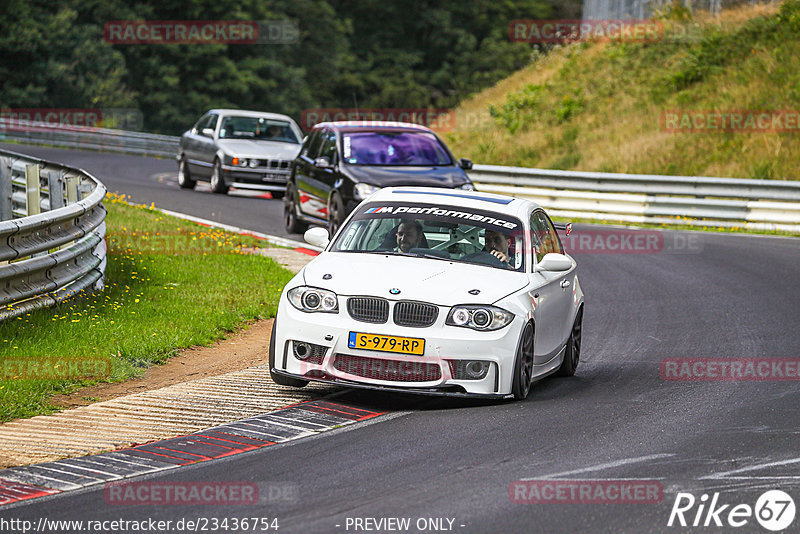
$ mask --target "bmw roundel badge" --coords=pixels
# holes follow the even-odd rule
[[[401,291],[400,289],[396,288],[392,288],[389,290],[390,294],[395,295],[399,294]]]

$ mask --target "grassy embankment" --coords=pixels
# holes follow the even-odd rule
[[[210,229],[165,215],[153,209],[126,204],[122,196],[109,195],[107,223],[108,261],[105,290],[51,309],[40,310],[0,324],[0,409],[0,421],[52,412],[57,409],[48,403],[49,395],[74,391],[89,382],[78,380],[28,380],[12,373],[19,366],[2,365],[23,358],[62,358],[66,360],[111,359],[111,374],[104,380],[121,381],[139,375],[149,366],[163,362],[178,350],[193,345],[207,345],[253,320],[274,316],[280,291],[292,275],[269,258],[241,253],[242,246],[264,245],[253,238]]]
[[[534,54],[531,65],[462,103],[456,111],[455,129],[445,136],[455,154],[487,164],[611,172],[734,177],[764,179],[799,179],[800,129],[790,133],[750,133],[713,131],[706,133],[671,133],[663,130],[661,118],[664,111],[800,110],[800,1],[790,0],[779,6],[764,5],[725,11],[718,17],[674,13],[663,16],[664,36],[655,42],[591,42],[570,44],[545,55]]]

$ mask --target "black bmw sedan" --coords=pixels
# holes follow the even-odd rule
[[[464,158],[456,161],[449,149],[433,131],[426,127],[414,124],[395,122],[328,122],[315,125],[305,140],[299,154],[294,161],[284,200],[284,219],[286,230],[291,233],[302,233],[310,223],[327,226],[332,237],[348,214],[363,200],[380,188],[391,186],[425,186],[474,190],[473,185],[465,171],[472,167],[472,162]]]

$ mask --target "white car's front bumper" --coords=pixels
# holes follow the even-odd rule
[[[518,316],[507,327],[494,331],[478,331],[467,328],[444,325],[450,308],[440,305],[437,320],[430,327],[406,327],[393,324],[391,309],[387,322],[382,325],[354,320],[347,311],[347,297],[339,295],[339,313],[307,313],[294,308],[283,294],[279,306],[274,344],[275,358],[273,371],[294,378],[341,383],[354,386],[398,390],[415,393],[446,394],[461,396],[506,397],[510,395],[515,357],[524,320]],[[424,340],[424,355],[414,355],[350,348],[347,343],[351,332],[407,337]],[[489,361],[488,373],[481,379],[468,379],[459,370],[464,361]],[[296,342],[312,344],[312,356],[301,359],[295,353]]]

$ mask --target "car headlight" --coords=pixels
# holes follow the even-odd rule
[[[470,328],[477,330],[497,330],[506,326],[512,322],[514,318],[513,314],[501,308],[493,306],[467,305],[454,306],[450,311],[446,320],[447,325]]]
[[[363,183],[356,183],[354,189],[354,195],[358,200],[362,200],[366,198],[381,188],[369,184]]]
[[[287,292],[288,298],[291,304],[300,311],[312,312],[338,313],[338,300],[337,296],[334,292],[322,289],[305,286],[301,286],[292,289]]]
[[[250,159],[249,162],[249,166],[250,168],[254,168],[258,166],[259,164],[259,160],[257,159]]]
[[[247,158],[243,158],[233,157],[232,160],[232,164],[235,166],[246,167],[249,163]]]
[[[458,189],[469,191],[474,191],[475,189],[474,185],[471,183],[465,183],[458,187]]]

